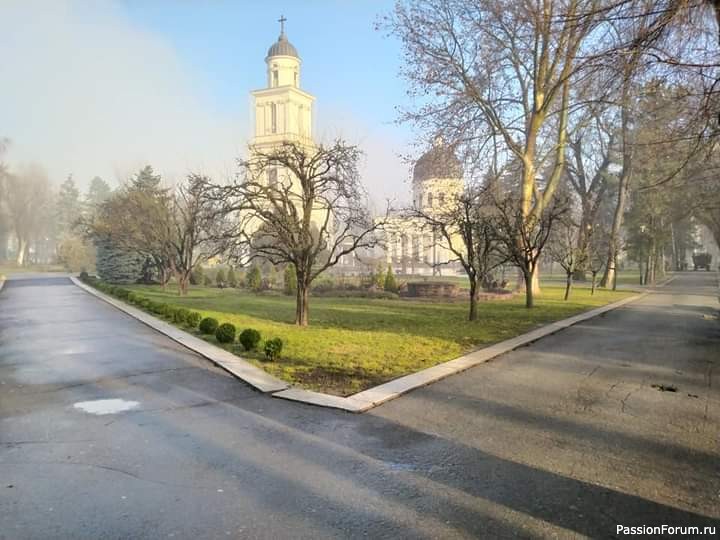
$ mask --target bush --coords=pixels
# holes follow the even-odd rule
[[[151,300],[146,298],[141,298],[141,299],[138,303],[138,304],[141,308],[148,309],[151,303]]]
[[[180,324],[185,324],[190,313],[188,309],[183,308],[179,308],[174,314],[174,318],[173,319],[175,323]]]
[[[313,283],[312,290],[315,292],[323,293],[332,291],[336,289],[336,285],[335,281],[332,277],[328,276],[324,276]]]
[[[369,290],[349,290],[345,290],[315,291],[312,294],[317,297],[334,298],[355,298],[382,299],[394,300],[400,298],[399,294],[382,290],[371,289]]]
[[[199,329],[201,333],[206,334],[214,334],[217,329],[219,325],[218,320],[214,318],[208,317],[201,320],[199,324]]]
[[[223,343],[231,343],[234,341],[236,333],[236,329],[234,325],[230,323],[224,323],[217,327],[215,334],[216,338],[218,342]]]
[[[89,274],[84,270],[80,273],[79,278],[80,280],[84,282],[88,281],[89,278]]]
[[[152,310],[155,314],[161,315],[165,315],[167,311],[168,305],[163,303],[155,302],[153,307]]]
[[[248,289],[255,291],[261,290],[262,286],[262,276],[259,268],[257,265],[253,265],[248,272],[246,278],[246,285]]]
[[[127,299],[129,303],[134,303],[137,301],[138,297],[138,295],[137,294],[133,292],[129,292]]]
[[[200,322],[202,318],[201,314],[193,311],[193,312],[188,313],[190,314],[186,317],[186,325],[192,328],[196,328]]]
[[[201,266],[196,266],[191,273],[190,278],[190,285],[202,285],[204,282],[204,275],[203,270]]]
[[[264,352],[268,360],[274,361],[279,357],[283,347],[283,341],[279,338],[276,337],[265,342]]]
[[[205,275],[203,281],[203,285],[207,287],[213,286],[212,285],[213,283],[211,278],[207,275]]]
[[[297,277],[294,265],[289,263],[285,268],[284,273],[284,293],[290,296],[295,295],[297,291]]]
[[[221,267],[220,269],[218,269],[215,277],[215,281],[217,286],[220,287],[224,286],[226,281],[225,279],[225,275],[224,271]]]
[[[261,339],[261,335],[260,332],[254,329],[245,329],[240,333],[238,340],[246,351],[250,351],[256,349]]]
[[[233,268],[231,267],[230,267],[227,274],[227,285],[232,288],[237,288],[238,284],[238,281],[235,273]]]
[[[174,321],[177,312],[180,308],[175,307],[173,306],[167,305],[164,314],[165,318],[166,318],[171,321]]]
[[[396,293],[398,290],[398,285],[392,270],[392,266],[388,266],[387,272],[385,277],[384,288],[385,292],[391,292]]]

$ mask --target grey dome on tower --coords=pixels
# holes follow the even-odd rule
[[[267,56],[269,57],[278,56],[290,56],[294,57],[299,58],[299,55],[295,47],[289,42],[284,34],[281,34],[276,43],[275,43],[269,48]]]
[[[286,20],[282,15],[279,21],[281,24],[281,32],[277,41],[269,48],[267,57],[282,56],[290,56],[300,58],[296,48],[288,41],[284,28],[284,24]]]
[[[462,178],[463,174],[462,169],[462,165],[452,148],[446,146],[437,141],[432,148],[421,156],[416,162],[413,171],[413,182],[421,182],[429,179],[440,178]]]

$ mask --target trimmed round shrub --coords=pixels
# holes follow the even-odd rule
[[[272,361],[277,359],[280,355],[283,347],[283,342],[281,338],[277,337],[266,341],[264,347],[264,352],[267,359]]]
[[[231,343],[234,341],[236,333],[236,329],[234,325],[230,323],[222,323],[217,329],[215,333],[216,338],[218,342],[223,343]]]
[[[138,303],[140,307],[148,310],[152,302],[150,299],[146,298],[141,298]]]
[[[169,306],[167,304],[156,302],[152,310],[155,314],[162,315],[160,316],[165,315],[166,311]]]
[[[176,320],[175,319],[175,316],[179,308],[173,306],[167,305],[165,311],[163,315],[168,319],[172,321]]]
[[[129,292],[127,297],[127,301],[131,303],[135,303],[137,301],[138,297],[138,295],[137,294],[133,292]]]
[[[199,324],[199,330],[204,334],[214,334],[219,326],[219,323],[217,319],[208,317],[201,320]]]
[[[244,329],[240,334],[238,340],[246,351],[250,351],[256,349],[261,339],[261,336],[260,332],[254,329]]]
[[[192,328],[196,328],[200,322],[202,318],[201,314],[197,312],[192,312],[188,313],[190,314],[186,317],[186,325]]]
[[[80,272],[79,279],[84,282],[87,281],[88,281],[89,276],[88,272],[84,270]]]
[[[190,313],[189,309],[181,308],[174,313],[174,322],[178,324],[185,324]]]

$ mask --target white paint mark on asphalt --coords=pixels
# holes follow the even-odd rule
[[[136,401],[130,401],[119,399],[108,399],[104,400],[98,400],[79,402],[74,404],[74,408],[82,410],[87,413],[91,414],[100,415],[114,414],[130,410],[136,408],[140,403]]]

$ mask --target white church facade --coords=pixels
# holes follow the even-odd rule
[[[280,17],[280,34],[276,42],[271,45],[266,56],[266,87],[252,92],[254,115],[254,134],[250,146],[255,151],[269,151],[287,141],[313,148],[313,108],[315,97],[301,88],[301,59],[297,50],[289,41],[285,32],[285,17]],[[380,264],[392,266],[395,272],[401,274],[452,274],[458,271],[458,265],[448,263],[454,258],[436,233],[428,228],[422,220],[398,215],[391,217],[384,228],[382,248],[371,252],[359,252],[344,256],[337,268],[338,272],[361,273]],[[464,184],[461,163],[450,149],[437,140],[432,148],[417,161],[413,169],[412,204],[426,213],[440,212],[463,190]],[[270,184],[293,177],[288,171],[278,168],[266,171],[266,181]],[[323,209],[319,208],[313,219],[319,221],[324,218]]]

